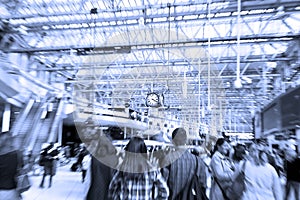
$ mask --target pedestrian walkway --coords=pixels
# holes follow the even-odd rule
[[[24,200],[84,200],[84,199],[88,186],[89,179],[84,182],[86,183],[82,183],[81,178],[81,172],[74,172],[70,171],[70,167],[71,163],[69,165],[57,167],[57,174],[53,177],[52,187],[48,188],[49,177],[47,176],[45,180],[44,188],[38,188],[42,178],[42,175],[38,176],[32,175],[30,178],[32,185],[29,191],[24,192],[22,195]]]

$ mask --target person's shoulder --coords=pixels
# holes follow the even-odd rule
[[[271,173],[276,174],[277,174],[276,170],[275,169],[270,163],[266,163],[265,166],[270,172],[271,170]]]
[[[223,155],[217,151],[213,154],[213,155],[211,159],[211,162],[218,161],[222,160],[224,157],[225,156],[221,156]]]

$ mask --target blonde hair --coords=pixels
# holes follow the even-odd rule
[[[259,150],[258,145],[256,143],[252,143],[249,147],[249,151],[252,162],[256,165],[257,165],[257,166],[266,164],[268,161],[266,157],[264,157],[268,155],[266,151],[262,150]]]

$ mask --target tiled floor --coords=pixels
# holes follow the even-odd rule
[[[29,191],[24,192],[22,195],[24,200],[84,200],[85,195],[89,184],[89,180],[86,180],[84,184],[81,181],[81,172],[71,172],[70,169],[70,163],[69,165],[58,167],[56,175],[53,178],[53,182],[52,187],[48,188],[48,183],[49,177],[46,177],[45,184],[44,183],[45,188],[39,188],[39,185],[43,176],[39,176],[35,175],[31,175],[30,178],[32,185]]]

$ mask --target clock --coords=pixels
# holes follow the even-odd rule
[[[146,102],[146,106],[151,107],[157,107],[161,106],[160,96],[157,93],[153,92],[148,94],[147,93]]]

